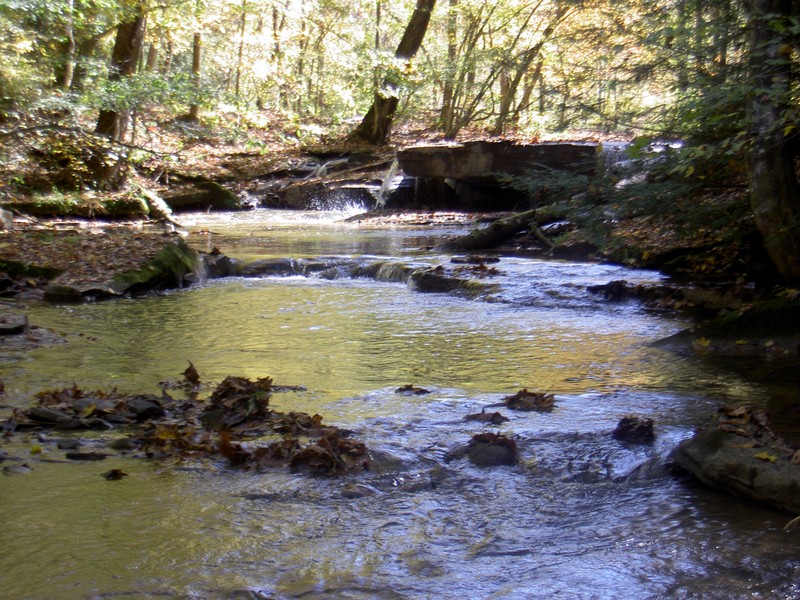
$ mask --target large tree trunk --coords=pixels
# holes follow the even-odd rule
[[[355,136],[373,144],[382,144],[386,142],[399,101],[396,92],[396,86],[388,81],[384,81],[380,89],[375,92],[373,104],[355,132]],[[395,59],[408,61],[415,56],[421,45],[425,35],[436,0],[417,0],[416,7],[395,53]],[[389,93],[381,92],[388,89]]]
[[[756,224],[763,238],[767,252],[780,275],[789,283],[800,284],[800,190],[794,168],[794,154],[785,134],[791,94],[791,48],[777,31],[776,22],[792,15],[792,0],[753,0],[749,21],[752,64],[752,86],[755,91],[750,103],[750,113],[754,142],[748,158],[748,171],[751,195],[751,202]]]
[[[114,81],[134,74],[140,55],[145,31],[146,17],[142,7],[133,21],[120,24],[117,29],[117,34],[110,65],[109,80]],[[95,183],[98,188],[116,188],[124,183],[126,175],[126,157],[94,156],[90,164],[95,176]],[[127,109],[105,109],[100,111],[95,132],[108,137],[112,140],[120,142],[124,140],[130,121],[131,111]]]

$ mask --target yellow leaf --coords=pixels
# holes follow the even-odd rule
[[[709,347],[711,344],[711,340],[705,337],[701,337],[696,340],[695,339],[695,344],[700,347],[705,348]]]
[[[747,340],[742,339],[738,339],[735,343],[738,345],[744,345],[748,343]]]
[[[87,418],[91,416],[94,412],[96,409],[96,404],[93,403],[84,408],[84,409],[81,414],[82,418]]]
[[[778,457],[769,453],[765,451],[754,455],[754,457],[760,460],[767,462],[773,462],[777,461]]]
[[[41,446],[37,444],[34,444],[30,449],[30,453],[34,455],[35,455],[39,454],[43,452],[43,450]]]

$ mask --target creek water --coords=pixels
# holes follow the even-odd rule
[[[52,440],[16,436],[4,446],[9,454],[25,457],[30,473],[0,475],[0,598],[791,598],[800,596],[798,533],[781,530],[790,517],[681,482],[663,470],[670,450],[724,402],[768,403],[769,390],[733,374],[651,347],[650,343],[685,327],[679,319],[650,313],[635,303],[609,303],[587,293],[585,286],[622,278],[634,283],[659,281],[660,274],[612,266],[502,257],[492,294],[480,300],[416,292],[402,284],[369,280],[280,277],[214,280],[186,289],[138,299],[69,306],[27,306],[30,321],[64,333],[67,343],[4,357],[0,365],[7,406],[29,406],[36,391],[77,384],[83,388],[158,393],[158,381],[178,378],[191,359],[205,382],[219,382],[228,374],[272,378],[279,384],[305,386],[305,391],[276,393],[270,402],[279,409],[323,414],[325,421],[353,431],[376,455],[374,470],[331,480],[279,470],[255,473],[233,470],[221,464],[163,463],[115,456],[100,463],[65,462]],[[424,249],[458,228],[370,228],[339,222],[329,214],[258,210],[252,213],[185,216],[191,244],[241,258],[338,256],[437,265],[451,257]],[[514,467],[479,468],[465,459],[446,460],[447,452],[482,430],[500,431],[516,439],[522,460]],[[463,418],[524,387],[556,394],[556,409],[549,413],[505,413],[511,421],[491,429]],[[618,418],[633,413],[655,419],[657,440],[653,446],[629,446],[611,439]],[[426,387],[430,395],[407,397],[394,392],[405,383]],[[123,481],[108,482],[100,474],[115,467],[130,474]],[[80,434],[90,448],[92,435]]]

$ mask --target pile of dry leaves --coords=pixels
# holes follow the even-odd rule
[[[133,395],[110,391],[86,391],[76,387],[40,392],[37,406],[24,410],[16,410],[1,426],[7,432],[42,430],[63,432],[89,430],[108,432],[109,438],[103,451],[80,451],[77,438],[65,437],[66,458],[73,460],[100,460],[114,453],[132,453],[146,458],[194,460],[224,458],[232,466],[254,469],[281,467],[314,474],[333,475],[370,468],[366,444],[348,437],[348,433],[334,426],[325,425],[321,416],[298,412],[280,413],[269,408],[269,400],[275,388],[270,377],[255,381],[230,375],[216,387],[208,399],[199,399],[199,393],[203,387],[192,365],[184,372],[185,380],[177,383],[162,382],[162,395]],[[174,399],[166,390],[180,387],[185,393],[186,399]],[[125,431],[128,437],[119,437],[118,431]]]

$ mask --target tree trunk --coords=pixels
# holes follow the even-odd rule
[[[76,55],[76,43],[74,35],[74,0],[67,0],[66,19],[65,30],[64,61],[59,79],[59,86],[63,92],[68,92],[72,86],[75,67]]]
[[[134,74],[140,55],[145,31],[146,17],[141,5],[135,20],[119,25],[109,70],[109,80],[114,81]],[[96,185],[100,188],[113,188],[122,185],[125,179],[125,157],[94,156],[90,165],[94,173]],[[124,141],[130,121],[130,109],[105,109],[100,111],[96,127],[95,133],[106,136],[115,141]]]
[[[791,46],[778,32],[776,21],[792,16],[792,0],[753,0],[749,22],[753,96],[750,101],[750,117],[754,142],[748,158],[748,170],[752,208],[757,226],[763,238],[766,249],[775,267],[787,283],[800,284],[800,190],[794,168],[794,154],[785,134],[786,117],[789,113],[792,87]]]
[[[568,8],[559,7],[552,21],[545,29],[540,40],[533,46],[522,53],[516,67],[513,78],[509,77],[506,83],[506,89],[501,94],[501,101],[496,121],[491,134],[496,135],[503,135],[508,120],[513,117],[512,108],[516,94],[524,75],[529,72],[535,59],[539,57],[543,46],[554,33],[557,27],[569,12]]]
[[[384,79],[381,88],[388,90],[389,94],[383,93],[380,89],[375,92],[372,106],[355,132],[355,136],[373,144],[384,144],[390,132],[393,118],[399,102],[396,87],[392,82]],[[408,61],[415,56],[421,45],[425,35],[436,0],[417,0],[416,7],[395,53],[395,59]]]
[[[240,102],[241,86],[241,79],[243,66],[245,39],[247,12],[247,0],[243,0],[242,5],[242,10],[240,24],[238,53],[235,80],[235,99],[238,108]]]
[[[200,110],[198,102],[198,97],[201,84],[202,56],[202,34],[198,31],[193,34],[192,55],[192,83],[195,96],[189,110],[189,118],[194,121],[199,120],[199,114]]]
[[[445,133],[445,139],[454,139],[456,135],[452,135],[455,116],[455,89],[456,67],[458,59],[458,47],[457,43],[458,25],[458,6],[459,0],[450,0],[447,27],[447,36],[448,44],[447,48],[448,60],[444,77],[442,104],[440,112],[440,127]]]

